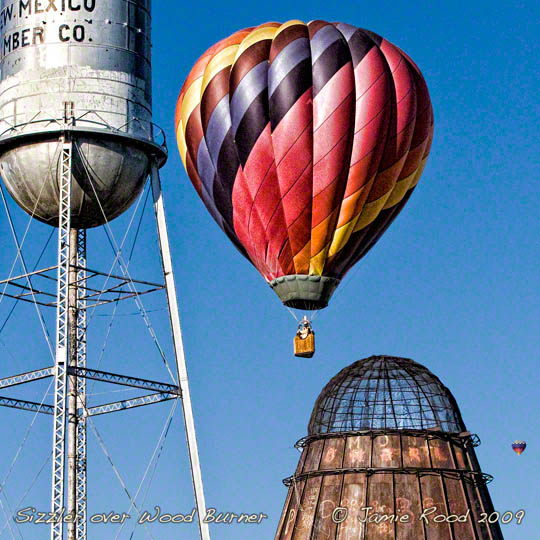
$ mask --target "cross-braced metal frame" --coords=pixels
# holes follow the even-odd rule
[[[40,305],[56,308],[56,353],[54,366],[0,379],[0,390],[50,377],[54,377],[54,403],[47,404],[0,396],[0,405],[54,416],[51,511],[56,519],[51,525],[50,540],[63,540],[66,528],[68,540],[87,540],[87,420],[90,417],[181,398],[196,502],[201,540],[210,540],[208,524],[204,522],[206,510],[192,407],[191,402],[171,256],[157,160],[152,164],[151,177],[154,205],[165,285],[135,280],[127,276],[121,277],[87,269],[86,231],[71,228],[71,199],[73,142],[66,133],[62,141],[59,187],[58,266],[4,280],[0,283],[18,288],[22,292],[8,296],[24,301],[32,301]],[[139,296],[162,289],[166,290],[176,363],[178,384],[172,384],[87,368],[87,314],[88,308]],[[111,383],[154,392],[142,396],[92,407],[87,407],[86,392],[87,379]],[[47,274],[56,269],[56,294],[49,290],[36,288],[29,280],[29,276],[44,277],[50,283],[54,278]],[[105,276],[117,280],[116,285],[102,288],[88,286],[88,280],[97,276]],[[75,517],[73,524],[67,517]],[[145,288],[135,289],[136,284]]]
[[[51,509],[53,516],[58,517],[62,516],[64,507],[65,445],[67,373],[68,362],[69,330],[68,320],[69,314],[70,237],[71,227],[71,193],[72,171],[72,157],[73,145],[71,140],[64,139],[62,149],[61,160],[59,210],[57,306],[55,386],[53,443],[52,482],[52,502]],[[51,540],[63,540],[63,519],[56,519],[51,525]]]
[[[81,301],[84,300],[84,306],[79,309],[93,309],[99,306],[115,303],[119,301],[144,295],[164,289],[164,285],[111,274],[92,269],[76,267],[75,270],[85,270],[85,276],[83,280],[77,280],[77,286]],[[0,281],[0,284],[10,288],[3,291],[4,296],[15,300],[46,307],[56,307],[57,299],[56,285],[57,281],[57,266],[52,266]],[[101,279],[103,283],[93,284],[97,279]],[[39,279],[43,283],[39,285],[35,284]],[[52,291],[51,283],[56,287]],[[108,284],[105,289],[104,283]],[[128,289],[123,288],[127,285]]]
[[[176,385],[112,373],[81,368],[68,367],[67,375],[76,375],[79,379],[88,379],[120,385],[131,388],[150,390],[155,392],[143,396],[92,407],[78,407],[76,412],[78,419],[85,419],[89,417],[128,409],[150,404],[181,398],[182,394],[181,389]],[[0,380],[0,388],[4,389],[55,376],[55,366],[1,379]],[[8,407],[54,415],[55,409],[53,405],[0,396],[0,406]],[[82,406],[82,400],[78,401]]]
[[[77,517],[75,539],[87,539],[87,469],[86,465],[87,453],[86,417],[77,415],[76,434],[76,489],[75,508]],[[76,332],[77,336],[76,364],[75,368],[86,368],[87,342],[87,318],[86,301],[84,297],[84,291],[81,285],[85,287],[86,281],[86,230],[78,230],[77,235],[77,267],[76,272],[77,292]],[[76,376],[76,397],[77,401],[76,406],[77,410],[86,410],[86,378]]]

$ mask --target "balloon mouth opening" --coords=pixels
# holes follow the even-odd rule
[[[316,310],[326,308],[329,301],[340,281],[339,279],[325,276],[305,275],[287,275],[275,279],[269,283],[270,286],[278,296],[285,306],[296,309],[307,310]]]

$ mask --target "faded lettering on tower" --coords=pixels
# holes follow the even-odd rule
[[[94,21],[89,15],[93,13],[101,0],[14,0],[0,12],[0,31],[2,36],[0,53],[2,58],[11,53],[25,47],[38,46],[45,44],[76,42],[74,43],[93,42],[90,30],[95,23],[111,24],[111,21]],[[59,17],[45,19],[42,14],[56,15]],[[33,16],[40,16],[35,22],[39,24],[31,25]]]

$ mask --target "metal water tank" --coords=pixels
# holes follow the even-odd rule
[[[167,159],[163,132],[156,133],[152,120],[151,67],[151,0],[1,0],[0,21],[0,172],[7,188],[19,205],[30,215],[55,227],[58,223],[60,159],[63,140],[73,140],[72,175],[72,228],[86,228],[99,226],[123,213],[140,193],[148,174],[150,160],[157,159],[162,164]]]

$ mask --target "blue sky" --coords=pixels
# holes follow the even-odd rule
[[[532,2],[318,2],[199,3],[188,6],[168,0],[153,5],[154,121],[166,130],[171,155],[162,173],[207,502],[220,511],[264,513],[270,517],[259,525],[217,525],[210,529],[215,540],[272,539],[287,492],[280,479],[293,474],[299,455],[292,445],[305,434],[314,400],[327,381],[342,368],[372,353],[411,357],[433,371],[454,393],[469,431],[478,433],[483,444],[476,450],[483,470],[496,478],[489,487],[496,511],[527,511],[522,525],[503,525],[506,540],[534,538],[540,518],[537,498],[539,477],[538,274],[538,88],[537,67],[538,7]],[[404,211],[373,250],[347,277],[328,308],[316,316],[317,353],[312,360],[294,358],[291,341],[297,325],[253,267],[234,249],[203,207],[183,170],[174,137],[174,110],[178,92],[193,62],[213,43],[238,29],[271,20],[284,21],[291,19],[342,21],[378,32],[406,51],[422,69],[431,93],[435,116],[435,136],[430,158],[418,188]],[[135,493],[172,407],[169,403],[97,418],[94,422],[131,494]],[[127,303],[119,309],[101,365],[103,369],[167,381],[167,374],[134,304]],[[191,512],[193,501],[180,406],[175,414],[143,509],[158,505],[168,512]],[[1,376],[37,368],[51,363],[33,308],[19,307],[0,337]],[[89,514],[128,510],[129,502],[94,435],[89,433]],[[14,509],[47,459],[51,440],[51,417],[37,418],[5,491]],[[0,413],[0,482],[4,478],[34,415],[5,408]],[[130,268],[137,277],[159,279],[160,268],[152,213],[146,212]],[[103,310],[92,317],[89,364],[98,365],[112,310]],[[144,299],[160,340],[171,359],[163,295]],[[108,270],[112,255],[102,230],[89,233],[90,265]],[[49,507],[50,462],[22,504],[45,510]],[[4,211],[0,212],[0,269],[7,276],[15,253]],[[24,251],[32,267],[50,230],[36,222],[31,228]],[[155,539],[197,537],[194,525],[150,526]],[[49,383],[9,392],[40,402]],[[117,526],[92,525],[90,535],[97,540],[115,538]],[[44,538],[48,533],[38,525],[20,525],[21,538]],[[525,439],[529,447],[520,458],[509,448],[514,439]],[[10,208],[21,232],[26,227],[27,217],[13,203]],[[121,239],[130,215],[114,223],[115,236]],[[93,396],[93,402],[121,399],[122,393]],[[54,264],[54,242],[41,263]],[[7,300],[0,305],[1,321],[12,305]],[[132,538],[150,538],[141,526]],[[132,527],[126,525],[119,538],[130,538]],[[105,392],[109,387],[94,385],[92,393]],[[48,328],[53,334],[54,320],[48,315]],[[0,531],[6,519],[0,509]],[[13,538],[6,528],[0,538]]]

